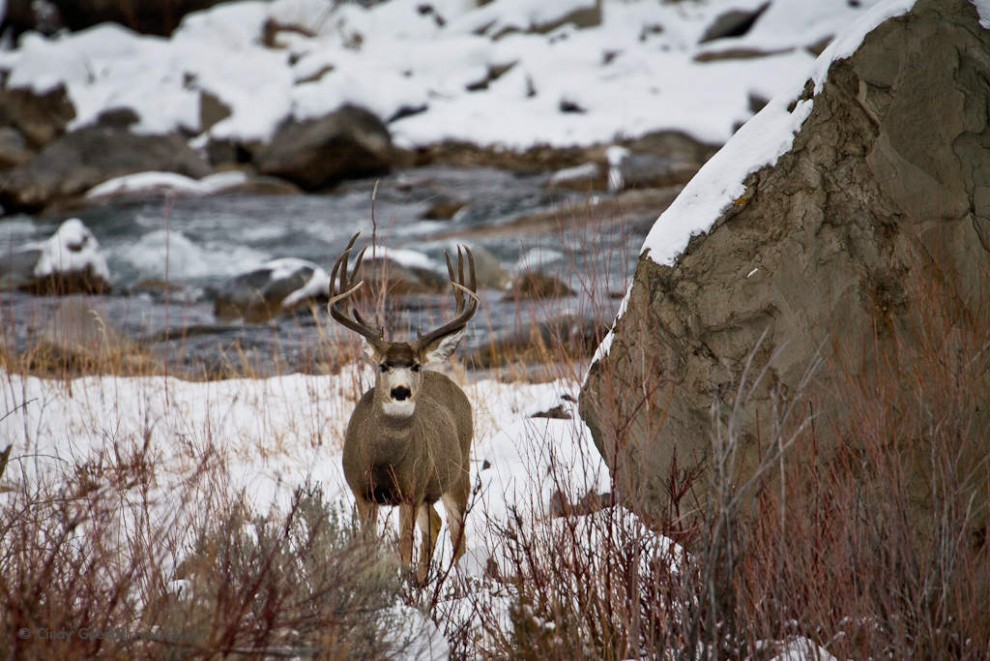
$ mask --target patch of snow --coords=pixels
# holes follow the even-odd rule
[[[779,157],[790,150],[794,136],[811,112],[812,100],[804,100],[789,108],[797,92],[777,97],[741,128],[726,145],[709,160],[686,186],[673,203],[659,218],[647,236],[641,252],[658,264],[671,265],[687,246],[692,236],[706,232],[731,204],[746,204],[744,182],[747,176],[763,167],[774,165]]]
[[[599,166],[594,163],[586,163],[584,164],[562,169],[555,172],[551,175],[549,182],[552,185],[558,185],[564,183],[586,179],[594,178],[599,175]]]
[[[971,0],[977,11],[980,18],[980,25],[985,29],[990,30],[990,0]]]
[[[79,218],[72,218],[63,222],[53,236],[47,240],[30,246],[41,251],[33,273],[37,277],[45,277],[58,274],[80,273],[87,270],[106,281],[110,281],[110,273],[105,256],[101,253],[99,243],[91,232]]]
[[[550,264],[561,261],[565,258],[565,254],[557,250],[541,247],[532,248],[519,257],[512,269],[517,273],[521,273],[538,270]]]
[[[765,52],[784,49],[803,48],[833,37],[840,33],[863,12],[863,7],[854,7],[850,2],[831,2],[827,1],[809,2],[805,0],[774,0],[760,16],[750,30],[742,37],[717,40],[706,45],[706,51],[716,51],[728,48],[752,49]],[[756,0],[748,9],[755,9],[766,0]]]
[[[396,627],[390,627],[386,634],[386,641],[389,646],[400,650],[397,658],[403,661],[438,661],[450,658],[450,645],[435,623],[421,611],[404,604],[399,604],[390,609],[388,617],[398,623]]]
[[[606,149],[606,158],[609,165],[608,176],[608,191],[614,193],[621,191],[625,185],[623,176],[620,167],[625,158],[629,156],[630,151],[624,147],[613,145]]]
[[[257,48],[265,21],[269,18],[269,3],[259,0],[243,0],[238,2],[224,3],[205,10],[186,15],[172,37],[178,43],[212,44],[229,51],[247,51]]]
[[[819,646],[809,639],[802,637],[795,637],[786,641],[783,646],[783,650],[771,659],[771,661],[839,661],[836,657],[831,654],[824,648]]]
[[[597,0],[556,0],[552,3],[527,0],[495,0],[453,22],[451,26],[451,30],[465,32],[483,32],[494,35],[510,30],[527,31],[555,23],[564,17],[578,11],[593,9]]]
[[[900,16],[908,12],[914,5],[916,0],[885,0],[869,9],[843,31],[828,47],[815,62],[811,78],[815,84],[815,95],[820,92],[827,78],[828,70],[832,62],[850,57],[859,47],[868,34],[886,20]]]
[[[440,271],[441,267],[424,253],[410,249],[398,249],[385,246],[370,246],[366,254],[366,259],[382,259],[392,261],[404,267],[408,268],[431,271]]]
[[[111,179],[90,189],[84,197],[91,198],[148,192],[168,192],[176,194],[194,196],[214,194],[224,190],[241,186],[247,182],[247,174],[237,171],[222,172],[207,176],[199,180],[175,173],[150,171]]]
[[[296,258],[281,258],[264,263],[260,268],[265,269],[271,269],[270,282],[289,279],[301,272],[311,270],[311,275],[302,287],[294,291],[281,302],[284,307],[291,307],[306,300],[327,295],[331,286],[329,276],[323,268],[312,262]]]

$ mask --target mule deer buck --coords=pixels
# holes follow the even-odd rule
[[[478,305],[474,259],[469,249],[459,247],[456,273],[448,254],[446,261],[456,305],[455,318],[410,342],[385,341],[383,328],[376,330],[366,323],[355,308],[349,317],[341,305],[364,285],[363,281],[352,283],[362,263],[366,247],[359,252],[353,270],[348,273],[348,262],[359,234],[355,234],[332,268],[329,308],[333,320],[364,337],[366,353],[378,367],[375,386],[363,394],[351,416],[345,434],[342,465],[366,532],[376,532],[378,506],[399,506],[400,531],[399,552],[404,565],[411,568],[414,524],[418,524],[422,541],[416,580],[425,584],[441,523],[434,503],[443,499],[455,562],[463,555],[465,546],[463,527],[470,487],[469,457],[473,435],[472,407],[463,391],[445,375],[422,368],[444,361],[453,353]],[[469,274],[465,281],[465,255]]]

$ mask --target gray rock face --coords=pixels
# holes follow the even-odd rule
[[[270,143],[261,150],[255,159],[259,172],[289,180],[306,190],[319,190],[344,179],[365,177],[387,173],[392,167],[394,156],[391,139],[387,128],[378,117],[363,109],[353,106],[345,106],[323,118],[301,122],[288,122],[280,128]]]
[[[94,186],[115,177],[147,171],[161,171],[174,172],[199,179],[210,172],[210,167],[178,136],[157,136],[135,135],[123,129],[98,126],[79,130],[61,137],[49,145],[29,161],[7,172],[0,183],[0,203],[8,210],[36,211],[58,202],[80,195]]]
[[[736,480],[750,476],[771,422],[774,398],[794,393],[819,349],[824,362],[808,395],[814,400],[816,445],[826,458],[842,435],[853,393],[839,391],[851,382],[871,394],[881,382],[907,392],[919,366],[905,358],[935,348],[946,351],[952,338],[990,336],[990,33],[980,27],[974,6],[965,0],[920,0],[911,12],[877,27],[849,59],[835,62],[790,152],[746,179],[746,194],[720,216],[707,235],[696,237],[671,267],[640,259],[626,312],[617,322],[609,355],[592,367],[580,399],[580,411],[615,476],[621,496],[641,512],[660,519],[685,514],[684,503],[704,503],[708,481],[700,478],[679,508],[672,497],[678,477],[710,467],[713,401],[730,411],[746,361],[752,354],[756,372],[768,365],[766,376],[740,412],[742,451]],[[907,439],[903,451],[916,454],[922,467],[930,447]],[[973,415],[988,425],[986,399]],[[919,410],[899,411],[898,416],[923,415]],[[914,477],[924,496],[924,475]]]

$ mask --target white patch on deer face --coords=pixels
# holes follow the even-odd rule
[[[380,364],[380,373],[375,387],[379,387],[383,413],[389,417],[411,417],[415,410],[415,399],[419,388],[420,378],[418,367],[406,366],[390,366],[386,361]]]

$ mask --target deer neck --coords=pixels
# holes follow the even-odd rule
[[[397,440],[403,440],[412,436],[414,427],[416,423],[416,417],[418,412],[414,410],[409,414],[397,415],[391,412],[389,404],[382,398],[375,402],[375,418],[385,435],[389,438]]]

